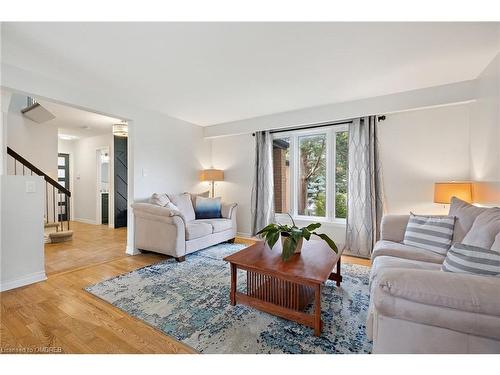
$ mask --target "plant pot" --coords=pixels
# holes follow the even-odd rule
[[[299,254],[301,253],[301,249],[303,244],[303,238],[299,238],[301,239],[297,242],[297,245],[294,251],[295,254]],[[281,240],[282,248],[283,248],[285,240],[290,236],[285,235],[284,236],[282,232],[281,236]]]

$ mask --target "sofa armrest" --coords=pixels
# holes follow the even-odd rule
[[[232,219],[236,212],[237,203],[228,203],[222,202],[221,207],[221,213],[223,218]]]
[[[135,216],[158,220],[163,221],[169,223],[174,223],[172,218],[177,216],[183,218],[181,213],[178,211],[152,204],[148,203],[135,203],[131,205]]]
[[[379,314],[389,317],[406,320],[428,325],[442,327],[465,333],[500,339],[500,278],[431,270],[413,269],[402,269],[392,268],[384,271],[380,274],[377,282],[372,291],[372,295],[375,311]]]
[[[380,233],[380,240],[386,240],[396,242],[403,242],[404,236],[409,219],[410,215],[390,215],[386,215],[382,217]]]

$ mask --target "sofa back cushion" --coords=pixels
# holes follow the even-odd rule
[[[190,195],[189,193],[183,193],[185,194],[169,195],[168,196],[170,200],[177,208],[182,215],[186,222],[195,220],[195,214]]]
[[[470,204],[455,197],[452,197],[450,207],[449,216],[453,216],[456,218],[453,239],[453,243],[461,243],[468,232],[471,228],[477,216],[486,210],[486,208],[477,207]]]
[[[451,245],[453,235],[455,219],[453,216],[422,216],[411,214],[405,233],[403,243],[406,245],[417,247],[432,251],[445,256]]]
[[[462,244],[454,244],[447,254],[442,266],[442,270],[449,272],[468,273],[481,275],[500,276],[500,252],[473,246]]]
[[[204,192],[198,193],[187,193],[185,194],[190,194],[191,199],[193,207],[194,209],[196,206],[196,197],[199,196],[206,198],[209,198],[210,194],[209,190]]]
[[[482,213],[477,216],[471,228],[462,241],[463,244],[479,247],[487,249],[491,249],[496,237],[500,232],[500,207],[486,208]]]
[[[215,198],[205,198],[200,196],[196,196],[196,202],[195,211],[196,219],[207,219],[220,218],[222,217],[221,212],[221,197]]]

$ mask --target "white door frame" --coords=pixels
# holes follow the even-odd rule
[[[110,148],[109,146],[101,146],[97,148],[95,153],[96,157],[96,172],[97,170],[96,179],[96,222],[98,225],[102,225],[102,200],[100,187],[101,179],[101,161],[100,159],[102,151],[107,152],[110,159],[108,170],[108,185],[110,185],[110,167],[111,163]],[[109,215],[109,203],[108,206],[108,226],[110,226]],[[110,188],[108,188],[108,200],[110,195]]]

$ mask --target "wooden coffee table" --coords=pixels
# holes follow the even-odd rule
[[[291,259],[285,262],[281,259],[281,245],[280,241],[271,249],[264,241],[260,241],[236,253],[223,258],[230,263],[231,271],[231,278],[230,301],[233,306],[240,303],[280,317],[294,321],[313,328],[316,336],[320,336],[322,327],[321,314],[321,288],[328,279],[336,281],[336,285],[340,286],[342,279],[341,272],[341,251],[337,254],[323,241],[316,240],[304,241],[301,254],[294,254]],[[246,292],[237,291],[237,269],[247,270]],[[313,302],[315,310],[310,314],[304,312],[305,308]],[[332,271],[336,264],[336,272]]]

